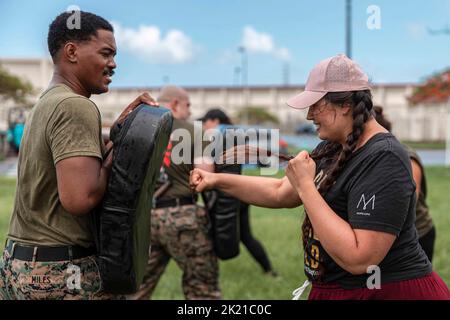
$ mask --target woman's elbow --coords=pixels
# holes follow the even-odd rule
[[[344,267],[344,269],[351,274],[356,276],[364,274],[368,272],[368,267],[370,266],[362,265],[351,265]]]
[[[368,273],[372,273],[373,267],[377,267],[380,262],[381,261],[376,261],[372,259],[363,259],[365,260],[353,261],[342,266],[345,270],[353,275],[360,275]]]

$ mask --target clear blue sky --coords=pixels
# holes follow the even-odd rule
[[[319,0],[315,1],[285,0],[200,0],[126,1],[0,0],[0,57],[42,57],[47,55],[46,38],[49,24],[57,14],[67,9],[69,5],[77,5],[83,10],[98,14],[119,26],[121,34],[116,33],[119,52],[117,58],[118,68],[111,84],[115,87],[138,86],[158,86],[164,83],[164,77],[168,77],[171,83],[188,86],[205,85],[232,85],[235,81],[234,68],[241,65],[241,58],[237,48],[243,42],[248,48],[248,84],[253,85],[283,84],[283,65],[289,64],[290,84],[303,84],[306,80],[309,70],[319,61],[329,56],[345,51],[345,0]],[[353,55],[375,83],[418,82],[431,73],[450,66],[450,35],[433,36],[426,30],[443,28],[450,24],[450,0],[353,0]],[[366,11],[371,4],[380,7],[381,30],[369,30],[365,24],[370,15]]]

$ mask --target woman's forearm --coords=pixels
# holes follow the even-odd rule
[[[282,180],[280,179],[265,177],[258,177],[230,174],[220,173],[215,175],[215,183],[214,188],[223,191],[236,198],[246,203],[262,207],[273,208],[279,208],[284,207],[283,202],[278,196],[278,190],[282,184]]]
[[[363,262],[362,255],[358,247],[358,243],[356,235],[354,231],[348,223],[337,215],[328,205],[317,190],[313,182],[303,188],[299,193],[304,205],[306,211],[313,227],[315,236],[319,239],[322,246],[333,259],[337,263],[346,270],[352,273],[360,273]]]

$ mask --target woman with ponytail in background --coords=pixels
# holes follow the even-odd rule
[[[419,244],[414,224],[415,212],[415,192],[410,161],[407,153],[393,135],[376,122],[373,116],[373,107],[368,78],[357,64],[344,55],[338,55],[322,61],[311,71],[304,92],[288,100],[287,105],[297,109],[309,108],[307,118],[313,121],[323,142],[310,154],[303,150],[287,164],[286,177],[281,179],[208,173],[197,169],[191,171],[191,187],[197,191],[214,188],[219,189],[248,203],[263,207],[276,208],[304,206],[305,216],[302,227],[305,275],[313,285],[308,299],[449,299],[448,287],[432,269],[429,261]]]

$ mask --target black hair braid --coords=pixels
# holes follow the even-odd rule
[[[332,142],[326,142],[323,146],[322,148],[317,148],[312,151],[310,155],[313,160],[317,163],[322,160],[329,161],[333,160],[340,152],[342,148],[341,144]]]
[[[352,113],[353,119],[353,125],[352,132],[347,136],[346,143],[344,144],[335,164],[329,169],[327,176],[319,189],[319,190],[323,196],[334,183],[348,160],[348,159],[355,149],[358,141],[364,129],[364,125],[371,115],[372,103],[370,96],[364,91],[356,91],[352,96],[352,98],[354,105]]]
[[[371,116],[373,107],[370,90],[345,93],[327,93],[326,99],[333,103],[338,104],[350,103],[352,106],[353,126],[352,131],[348,136],[344,147],[337,143],[328,142],[320,151],[311,153],[311,157],[316,161],[320,159],[332,164],[327,170],[327,174],[325,178],[320,184],[318,191],[323,197],[327,193],[338,177],[356,147],[358,141],[364,130],[364,125]],[[307,214],[305,214],[305,218],[302,225],[302,239],[305,252],[311,259],[318,263],[323,272],[323,265],[307,251],[308,238],[312,235],[313,230],[312,225]]]

